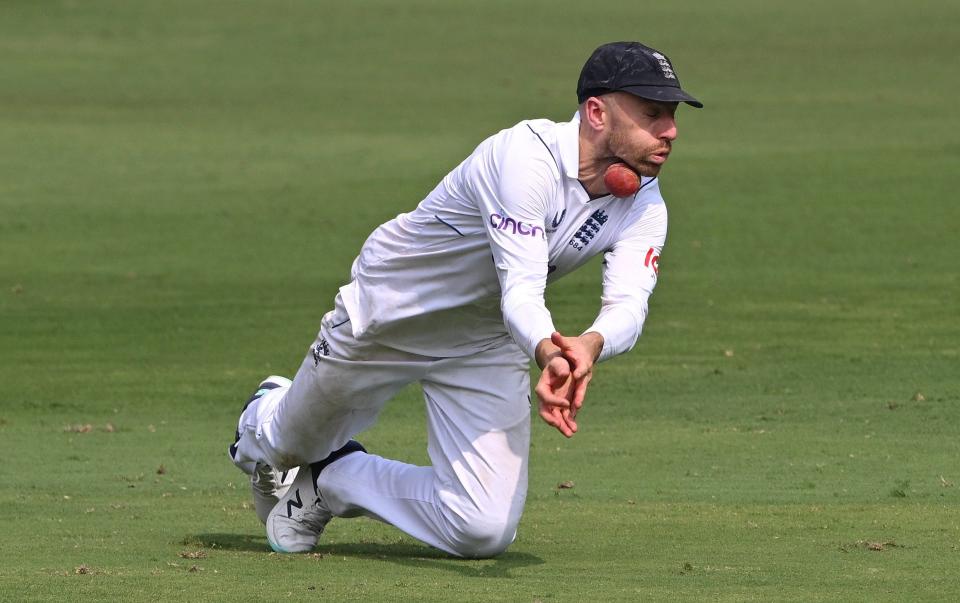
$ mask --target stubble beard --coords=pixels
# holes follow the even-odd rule
[[[632,153],[627,143],[617,130],[613,130],[610,135],[608,146],[609,155],[624,162],[641,176],[648,177],[657,177],[663,165],[650,160],[651,156],[672,150],[669,142],[662,142],[651,145],[643,149],[638,153]]]
[[[662,167],[662,164],[658,164],[645,160],[639,160],[636,166],[632,166],[641,176],[650,177],[657,177]]]

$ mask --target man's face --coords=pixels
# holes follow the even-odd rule
[[[649,177],[657,176],[667,159],[677,135],[675,116],[678,103],[646,100],[627,93],[614,93],[605,96],[610,116],[610,128],[608,138],[608,149],[611,155],[619,158],[640,174]]]

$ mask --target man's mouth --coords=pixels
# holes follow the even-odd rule
[[[656,164],[663,164],[667,159],[670,153],[670,150],[664,150],[659,152],[653,153],[648,157],[650,157],[650,161]]]

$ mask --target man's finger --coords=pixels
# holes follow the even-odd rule
[[[578,381],[583,379],[589,375],[592,369],[592,363],[581,358],[567,358],[574,365],[573,378]]]
[[[546,408],[541,405],[539,412],[542,419],[548,424],[554,427],[567,437],[571,437],[573,433],[563,420],[558,408]]]
[[[564,336],[559,332],[556,331],[551,334],[551,342],[555,345],[561,348],[562,351],[570,347],[567,337]]]
[[[554,359],[544,368],[544,372],[548,374],[552,379],[561,381],[564,380],[570,376],[571,368],[568,359],[564,358],[562,359]]]
[[[554,332],[551,336],[551,342],[555,345],[560,348],[561,353],[570,360],[572,351],[583,352],[583,347],[580,341],[579,337],[567,337],[558,332]]]
[[[579,381],[575,381],[574,394],[572,402],[572,406],[574,409],[578,409],[582,406],[586,393],[588,384],[592,378],[592,374],[588,374]]]
[[[573,370],[573,377],[576,379],[581,379],[592,370],[593,364],[593,360],[581,344],[578,337],[564,337],[558,332],[554,332],[551,337],[552,343],[560,348],[561,356],[567,360]]]
[[[567,360],[573,370],[572,372],[574,379],[581,379],[587,374],[591,372],[594,364],[593,360],[587,353],[585,349],[581,348],[569,348],[561,351],[562,356]]]
[[[577,431],[578,427],[576,422],[574,419],[574,414],[568,409],[563,409],[560,414],[563,421],[565,425],[571,433],[571,435]]]
[[[535,387],[535,392],[539,400],[545,404],[556,407],[569,407],[571,402],[563,396],[559,395],[551,388],[549,384],[541,382]]]
[[[557,426],[555,420],[552,415],[551,411],[547,410],[547,408],[542,405],[539,408],[539,414],[544,421],[548,424],[552,426]]]

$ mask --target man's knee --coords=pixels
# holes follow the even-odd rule
[[[474,558],[484,558],[496,556],[504,552],[515,539],[519,517],[509,513],[499,513],[487,514],[479,511],[457,519],[451,527],[451,546],[455,553],[463,557]]]

